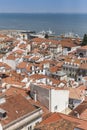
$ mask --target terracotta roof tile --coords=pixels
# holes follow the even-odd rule
[[[22,55],[24,51],[19,49],[13,52],[14,53],[15,53],[19,55]]]
[[[21,69],[26,67],[27,66],[27,62],[22,62],[18,64],[17,67],[18,68],[20,68]]]
[[[22,58],[24,58],[28,59],[32,56],[29,55],[27,55]]]
[[[58,71],[60,69],[56,66],[53,66],[52,68],[51,66],[49,70],[51,70],[49,71],[53,73]]]
[[[50,89],[59,90],[67,90],[67,89],[60,87],[54,87],[50,85],[41,83],[33,83],[36,85],[42,88],[50,90]]]
[[[87,50],[87,45],[85,46],[83,46],[77,49],[78,50]]]
[[[77,45],[73,43],[75,42],[71,39],[64,39],[60,41],[60,44],[64,47],[76,47]]]
[[[69,87],[66,89],[69,90],[69,98],[76,99],[81,99],[81,90],[77,88],[73,88]]]
[[[3,67],[8,70],[12,68],[11,67],[5,63],[1,62],[0,63],[0,67]]]
[[[42,38],[35,38],[31,41],[37,43],[50,43],[55,44],[59,44],[59,41],[58,40],[54,40]]]
[[[7,56],[7,60],[15,60],[17,58],[12,54],[11,54]]]
[[[25,67],[25,68],[28,72],[32,72],[31,68],[32,66],[32,64],[30,64]]]
[[[2,79],[2,82],[7,84],[15,86],[24,87],[25,85],[25,83],[21,82],[20,79],[16,78],[18,77],[10,76],[12,77],[9,77]]]
[[[45,78],[47,76],[40,74],[34,74],[30,76],[30,79],[38,79]]]
[[[27,46],[27,44],[21,44],[20,43],[19,48],[25,50]]]
[[[27,101],[29,100],[26,100],[23,96],[19,94],[20,95],[15,95],[11,96],[5,100],[7,101],[1,105],[0,104],[0,108],[4,109],[7,113],[7,118],[3,120],[1,120],[1,124],[4,125],[5,125],[21,117],[26,114],[31,113],[31,112],[36,110],[36,108]]]
[[[35,102],[33,99],[29,99],[29,102],[34,105],[39,106],[41,109],[42,107],[43,112],[42,117],[44,118],[50,113],[49,110],[38,101]]]
[[[53,129],[60,130],[74,130],[74,128],[80,128],[86,130],[87,128],[87,122],[76,118],[74,118],[70,116],[59,113],[54,113],[50,115],[37,126],[36,125],[36,130],[55,130]]]
[[[67,57],[65,58],[65,62],[66,62],[74,64],[75,63],[80,65],[81,63],[81,59],[79,59],[71,57]]]
[[[3,62],[0,62],[0,67],[4,66]]]
[[[76,117],[75,112],[79,113],[79,118],[85,120],[87,120],[87,101],[83,101],[80,105],[75,108],[70,114],[71,115]]]
[[[34,56],[35,57],[31,57],[31,61],[32,60],[36,61],[40,59],[40,57]]]
[[[82,69],[87,70],[87,63],[84,63],[80,65],[80,69]]]
[[[25,97],[30,96],[28,94],[28,90],[16,87],[12,86],[3,93],[8,97],[16,94],[16,95],[20,94]]]

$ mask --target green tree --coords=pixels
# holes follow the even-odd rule
[[[87,34],[84,34],[83,40],[81,45],[83,45],[81,46],[87,45]]]
[[[48,34],[45,34],[45,38],[49,39],[47,38],[49,38]]]

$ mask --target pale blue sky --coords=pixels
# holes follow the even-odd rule
[[[0,0],[0,13],[6,12],[7,14],[7,12],[11,13],[16,12],[23,13],[21,12],[28,13],[87,13],[87,0]]]

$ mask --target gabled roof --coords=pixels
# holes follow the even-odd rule
[[[20,43],[19,48],[25,50],[27,48],[27,44],[21,44]]]
[[[70,48],[78,46],[72,41],[74,40],[71,39],[64,39],[60,41],[60,43],[62,46],[63,47],[70,47]]]
[[[8,70],[9,69],[11,69],[11,67],[5,63],[1,62],[0,63],[0,67],[3,67]]]
[[[49,68],[49,71],[52,73],[56,72],[60,69],[56,66],[53,66]]]
[[[20,55],[22,55],[24,51],[19,49],[17,51],[16,49],[13,53]]]
[[[55,113],[51,114],[44,120],[38,125],[37,125],[35,130],[55,130],[53,129],[60,130],[74,130],[74,128],[81,128],[83,130],[87,130],[87,122],[86,121],[71,117],[71,116],[66,115],[59,113]]]
[[[48,84],[38,83],[31,83],[34,84],[36,86],[38,86],[40,88],[46,89],[50,91],[50,90],[54,89],[52,90],[63,90],[68,91],[68,90],[62,87],[54,87]]]
[[[84,63],[80,65],[80,69],[87,70],[87,63]]]
[[[49,43],[56,44],[60,44],[58,40],[54,40],[43,38],[34,38],[33,37],[32,42],[39,43]]]
[[[80,105],[75,108],[69,115],[76,117],[76,113],[75,115],[76,111],[79,115],[79,118],[85,120],[87,120],[87,101],[83,101]]]
[[[11,54],[7,56],[7,60],[15,60],[17,57],[14,56],[16,55]]]
[[[85,46],[83,46],[77,49],[78,50],[87,50],[87,45]]]
[[[13,121],[14,121],[19,118],[23,116],[36,110],[36,108],[32,105],[30,104],[28,100],[23,97],[23,96],[19,94],[20,95],[16,95],[10,96],[10,97],[6,99],[6,102],[0,105],[0,109],[1,108],[5,110],[7,114],[7,118],[3,120],[2,118],[1,123],[3,125],[5,125],[12,122]]]
[[[28,63],[26,62],[22,62],[18,64],[17,67],[18,68],[20,69],[25,68]]]
[[[34,74],[30,76],[30,79],[34,79],[35,80],[36,79],[40,79],[48,77],[42,74]]]
[[[5,94],[8,98],[9,96],[18,95],[20,94],[25,97],[29,96],[27,92],[29,92],[25,89],[16,87],[12,86],[4,92],[2,93]]]
[[[2,79],[2,82],[6,84],[16,86],[20,87],[24,87],[25,85],[25,83],[21,82],[21,78],[15,77],[16,76],[13,76],[9,77]]]
[[[69,98],[73,99],[77,99],[81,100],[81,90],[79,88],[75,88],[67,87],[67,90],[69,90]]]

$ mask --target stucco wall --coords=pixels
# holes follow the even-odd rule
[[[53,90],[55,89],[51,90],[50,99],[51,99],[50,104],[51,102],[50,108],[51,112],[62,112],[64,110],[66,110],[64,109],[68,107],[69,93],[69,91],[67,90]]]
[[[36,92],[36,97],[39,102],[40,100],[40,104],[41,103],[46,107],[49,109],[49,90],[47,89],[42,88],[44,87],[39,87],[39,85],[31,84],[30,87],[31,95],[34,99],[34,92]]]

